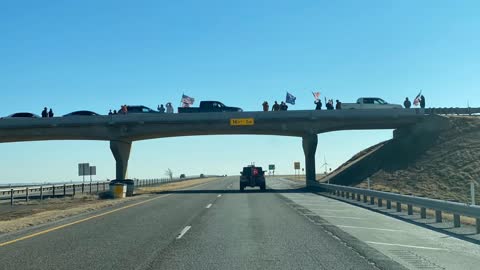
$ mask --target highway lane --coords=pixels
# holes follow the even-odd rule
[[[389,269],[402,269],[398,264],[379,253],[365,259],[359,252],[325,230],[311,222],[288,205],[285,199],[276,192],[261,193],[256,191],[243,193],[238,192],[238,177],[229,177],[183,191],[154,195],[151,201],[132,207],[0,247],[0,269],[378,269],[373,265],[379,261]],[[305,192],[302,190],[293,190],[289,192]],[[362,249],[362,245],[357,245],[356,249]]]

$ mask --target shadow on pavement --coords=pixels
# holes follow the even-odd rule
[[[156,192],[155,194],[218,194],[220,193],[225,194],[229,194],[256,193],[307,193],[312,192],[305,188],[300,188],[298,189],[268,189],[264,191],[262,191],[258,189],[244,190],[244,191],[228,189],[208,190],[176,190]]]

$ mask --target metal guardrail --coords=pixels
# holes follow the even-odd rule
[[[10,201],[10,205],[14,205],[16,201],[23,201],[27,202],[32,199],[41,199],[59,197],[74,196],[78,194],[94,194],[107,191],[110,181],[98,181],[100,182],[76,183],[50,185],[28,186],[4,189],[0,189],[0,201]],[[194,176],[182,178],[172,178],[138,179],[134,179],[134,186],[139,187],[152,186],[195,179],[210,177],[214,177],[215,176],[206,175],[202,177],[198,176]]]
[[[479,114],[480,112],[480,108],[460,108],[456,107],[458,108],[426,108],[425,111],[426,114],[431,114],[450,115],[466,115]]]
[[[435,210],[435,216],[436,222],[442,222],[442,212],[445,212],[453,214],[454,220],[454,227],[460,227],[460,216],[464,216],[471,217],[476,219],[476,233],[480,233],[480,206],[471,205],[441,200],[427,198],[408,195],[404,195],[392,193],[359,188],[350,187],[330,184],[317,183],[315,186],[323,190],[329,191],[338,196],[349,198],[353,200],[361,201],[361,196],[363,196],[363,202],[367,203],[368,202],[373,205],[376,198],[379,207],[383,207],[383,200],[386,200],[386,208],[391,210],[391,203],[395,201],[397,213],[402,211],[401,204],[406,204],[408,207],[408,215],[413,215],[413,206],[420,207],[420,215],[422,219],[426,219],[426,209],[430,209]]]

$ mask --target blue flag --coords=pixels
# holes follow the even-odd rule
[[[288,91],[286,95],[286,100],[285,102],[290,104],[295,105],[295,103],[296,97],[291,94]]]

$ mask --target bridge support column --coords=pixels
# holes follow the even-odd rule
[[[124,180],[126,179],[128,164],[132,141],[118,141],[114,140],[116,141],[110,141],[110,148],[114,157],[116,161],[116,180]]]
[[[307,187],[312,186],[312,184],[316,183],[316,176],[315,159],[315,155],[317,147],[318,142],[318,138],[316,134],[310,134],[312,135],[307,135],[302,137],[302,144],[305,156],[305,165],[306,183]]]

